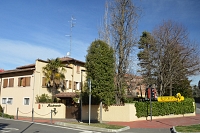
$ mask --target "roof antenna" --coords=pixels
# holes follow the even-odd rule
[[[71,56],[71,50],[72,36],[72,28],[74,27],[75,23],[74,21],[77,20],[72,17],[74,16],[72,16],[70,21],[67,22],[70,22],[70,35],[64,35],[70,37],[70,51],[68,53],[67,51],[67,56],[70,57]]]

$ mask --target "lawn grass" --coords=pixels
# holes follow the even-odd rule
[[[176,126],[175,128],[177,132],[200,132],[200,124],[196,124],[198,125],[184,126]]]
[[[71,122],[73,123],[69,123],[72,124],[77,124],[81,125],[90,126],[102,128],[111,129],[120,129],[126,127],[124,126],[115,125],[111,125],[104,123],[90,123],[90,125],[87,123]]]

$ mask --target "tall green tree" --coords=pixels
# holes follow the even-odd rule
[[[138,55],[140,62],[140,66],[145,70],[142,70],[146,72],[144,78],[147,79],[152,79],[152,73],[153,75],[153,79],[158,82],[156,84],[158,91],[160,95],[166,95],[166,94],[171,96],[178,91],[180,92],[181,88],[186,95],[185,90],[189,92],[191,89],[185,89],[185,86],[190,87],[188,85],[190,82],[187,77],[193,75],[198,74],[200,65],[199,50],[191,40],[189,39],[187,30],[180,24],[172,21],[164,21],[163,23],[154,29],[151,35],[146,33],[141,36],[139,44],[139,48],[143,50],[138,53]],[[154,44],[152,48],[150,43]],[[153,43],[152,43],[151,39],[153,37]],[[173,90],[177,88],[177,91]]]
[[[93,42],[92,43],[88,49],[88,53],[86,57],[86,62],[85,66],[87,70],[87,75],[86,80],[91,79],[92,96],[100,103],[101,102],[104,104],[109,106],[109,105],[113,104],[114,100],[115,93],[114,90],[114,77],[115,71],[114,62],[115,64],[114,56],[114,52],[112,48],[106,43],[100,40],[97,40]]]
[[[183,79],[185,80],[180,80],[180,81],[173,85],[173,90],[172,88],[173,94],[181,93],[182,96],[192,98],[193,96],[192,88],[190,84],[191,80],[190,80],[187,78]],[[167,91],[167,92],[169,96],[169,92],[171,91]]]
[[[147,87],[148,86],[151,85],[156,84],[156,80],[155,76],[156,76],[155,70],[156,66],[155,61],[155,54],[156,52],[155,41],[153,37],[150,32],[144,31],[142,34],[138,43],[138,47],[140,51],[139,52],[137,55],[139,60],[139,66],[142,68],[139,71],[143,77],[144,80],[143,81]]]
[[[64,67],[64,66],[59,58],[55,58],[57,59],[48,59],[48,61],[47,65],[43,67],[43,74],[45,75],[47,83],[48,83],[47,87],[51,88],[52,98],[53,101],[55,101],[55,95],[57,91],[57,90],[63,82],[65,78],[64,72],[66,71]]]

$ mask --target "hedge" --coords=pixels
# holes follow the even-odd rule
[[[4,118],[14,119],[14,116],[13,115],[9,115],[4,113],[3,115],[3,119]],[[2,117],[2,112],[0,112],[0,117]]]
[[[2,116],[3,110],[1,104],[0,107],[0,117],[4,116],[3,117],[5,118],[14,119],[14,116],[12,115],[5,114],[5,112]]]
[[[185,100],[180,102],[164,102],[152,101],[152,116],[161,116],[173,114],[177,115],[179,114],[194,113],[194,108],[193,104],[194,100],[193,98],[185,98]],[[146,117],[150,115],[150,102],[148,101],[144,101],[146,102],[137,102],[135,103],[136,111],[136,115],[139,119],[141,117]]]

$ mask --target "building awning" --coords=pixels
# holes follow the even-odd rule
[[[71,97],[72,98],[76,96],[76,93],[74,92],[61,92],[63,93],[59,93],[55,95],[56,97],[61,98]]]

